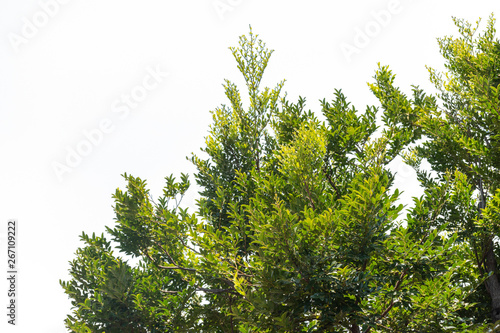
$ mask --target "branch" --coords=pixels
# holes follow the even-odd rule
[[[185,242],[179,235],[175,234],[173,235],[181,242],[184,247],[192,251],[197,254],[200,254],[199,251],[198,251],[191,247],[186,244]],[[156,215],[156,219],[157,218],[166,222],[166,219],[162,216]],[[158,221],[157,223],[159,223]]]
[[[197,291],[201,291],[209,293],[217,293],[215,294],[224,293],[234,293],[234,289],[213,289],[207,288],[195,287]],[[161,290],[160,291],[167,294],[176,294],[180,292],[180,291]]]
[[[201,253],[193,248],[187,245],[185,242],[180,236],[176,235],[175,235],[177,239],[181,242],[184,247],[192,251],[197,254],[201,255]]]
[[[197,270],[192,268],[188,268],[177,266],[165,266],[157,264],[156,261],[152,258],[147,250],[145,250],[144,253],[150,260],[155,266],[161,269],[173,269],[189,271],[193,272],[197,272]]]
[[[158,268],[165,269],[175,269],[188,271],[197,272],[197,270],[192,268],[188,268],[177,266],[167,266],[157,265]]]
[[[330,175],[327,171],[326,168],[326,164],[324,164],[323,169],[323,173],[324,173],[326,178],[328,182],[332,187],[335,190],[336,194],[336,198],[337,200],[340,199],[341,195],[340,191],[336,185],[332,180]]]
[[[154,240],[152,240],[154,244],[162,250],[162,252],[166,254],[170,260],[173,265],[178,266],[175,261],[171,256],[167,250],[163,248],[163,246],[156,241]]]
[[[196,287],[197,291],[201,291],[211,293],[217,293],[215,294],[222,293],[235,293],[234,290],[235,289],[212,289],[206,288]]]
[[[400,276],[395,286],[394,291],[397,291],[400,287],[407,273],[407,267],[400,275]],[[380,320],[384,318],[389,312],[392,308],[394,304],[394,299],[391,299],[391,301],[387,308],[384,311],[380,316],[378,320]],[[371,327],[369,327],[362,333],[369,333],[371,329]]]
[[[484,254],[481,260],[480,260],[478,255],[477,250],[474,244],[472,246],[476,261],[476,263],[480,272],[481,275],[485,274],[484,273],[482,265],[483,265],[485,256]]]
[[[303,181],[305,186],[305,188],[307,192],[307,196],[311,205],[311,208],[314,210],[316,210],[314,203],[312,199],[312,196],[310,192],[308,184],[305,179],[304,177]]]

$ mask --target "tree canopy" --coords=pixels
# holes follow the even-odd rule
[[[75,308],[65,321],[68,329],[74,332],[436,332],[479,331],[493,326],[500,317],[500,287],[497,264],[500,253],[497,236],[500,230],[500,129],[500,43],[495,37],[494,20],[491,16],[483,33],[463,20],[454,19],[460,35],[438,40],[447,71],[443,75],[429,67],[431,81],[439,91],[435,96],[415,86],[409,96],[395,86],[395,74],[386,66],[379,67],[369,87],[381,104],[358,111],[340,90],[335,90],[332,99],[320,101],[322,121],[306,108],[305,98],[292,102],[282,95],[284,80],[271,89],[260,85],[273,51],[250,30],[231,51],[244,78],[250,101],[243,103],[238,87],[227,79],[223,85],[229,102],[212,111],[213,121],[200,155],[189,157],[197,169],[194,177],[201,190],[195,214],[180,203],[191,183],[187,174],[166,176],[162,197],[152,198],[145,180],[125,173],[126,189],[114,192],[115,225],[106,229],[109,236],[81,234],[83,245],[70,265],[71,280],[60,282]],[[399,156],[415,169],[424,191],[404,213],[389,163]],[[139,259],[137,266],[116,255],[114,251]],[[119,245],[113,250],[110,240]]]

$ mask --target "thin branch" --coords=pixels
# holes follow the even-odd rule
[[[184,247],[192,251],[197,254],[201,255],[201,253],[193,248],[187,245],[185,242],[180,236],[176,235],[175,235],[177,239],[181,242]]]
[[[173,265],[178,266],[174,259],[171,256],[167,250],[160,244],[157,241],[153,240],[152,240],[155,245],[162,250],[162,252],[166,254],[170,260]]]
[[[213,289],[207,288],[195,287],[196,289],[196,291],[201,291],[209,293],[217,293],[215,294],[224,293],[235,293],[234,290],[235,289]],[[182,291],[159,290],[163,293],[170,294],[176,294]]]
[[[167,266],[157,265],[158,268],[165,269],[183,270],[187,271],[196,272],[197,272],[197,270],[192,268],[187,268],[179,266]]]
[[[143,252],[150,260],[155,266],[161,269],[173,269],[189,271],[194,272],[198,272],[196,269],[190,268],[181,267],[176,265],[177,266],[167,266],[159,265],[151,256],[147,250]]]
[[[335,190],[336,194],[336,198],[337,200],[340,199],[341,195],[339,188],[336,185],[332,180],[330,174],[327,172],[326,167],[326,163],[323,167],[323,173],[324,173],[326,178],[328,182],[332,187]]]
[[[405,276],[406,276],[407,272],[407,269],[405,269],[400,275],[400,276],[395,286],[394,291],[396,291],[400,288]],[[394,299],[391,299],[391,301],[387,308],[384,311],[380,316],[378,320],[380,320],[384,318],[389,312],[392,308],[394,304]],[[371,329],[371,327],[369,327],[362,333],[369,333]]]
[[[477,265],[482,276],[484,273],[483,268],[482,266],[484,262],[484,256],[485,258],[484,254],[483,257],[480,261],[477,251],[476,247],[473,244],[473,251],[475,256],[476,262]]]
[[[176,294],[180,292],[178,291],[174,291],[164,290],[160,290],[160,292],[168,294]]]
[[[200,252],[189,246],[185,243],[185,242],[179,235],[175,234],[173,235],[181,242],[184,247],[196,253],[196,254],[200,254]],[[166,219],[164,217],[156,215],[156,219],[157,218],[166,222]]]
[[[312,195],[311,195],[307,181],[303,178],[303,180],[307,194],[307,196],[309,200],[311,207],[314,210],[316,210],[314,203],[312,199]]]
[[[229,293],[238,294],[233,290],[235,289],[214,289],[206,288],[196,287],[197,291],[201,291],[209,293],[217,293],[215,294],[224,293]]]

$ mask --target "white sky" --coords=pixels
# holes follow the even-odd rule
[[[125,184],[120,175],[125,172],[147,179],[154,195],[161,193],[164,176],[195,170],[185,157],[200,150],[211,121],[210,110],[227,101],[222,87],[223,79],[227,78],[245,88],[228,47],[237,45],[239,36],[248,33],[250,26],[274,51],[264,79],[264,85],[272,87],[283,78],[287,80],[284,89],[292,101],[300,95],[307,98],[309,108],[319,113],[319,99],[332,100],[334,88],[340,88],[359,109],[376,102],[365,83],[371,81],[378,62],[389,65],[398,76],[396,83],[407,92],[416,84],[431,90],[425,65],[441,68],[442,62],[435,38],[457,33],[450,16],[462,17],[474,23],[480,16],[485,21],[498,7],[498,1],[419,1],[415,0],[316,1],[214,0],[198,1],[62,0],[0,0],[0,209],[0,267],[6,272],[6,233],[8,218],[18,218],[18,326],[7,325],[7,285],[5,277],[0,280],[0,332],[66,332],[63,321],[70,310],[70,303],[59,284],[59,279],[68,280],[68,261],[72,260],[82,231],[100,233],[114,224],[111,193]],[[59,179],[53,167],[54,161],[65,166],[68,150],[87,149],[88,154],[72,164],[71,172],[63,172]],[[400,174],[396,183],[410,193],[414,184],[412,172],[407,167],[395,165]],[[95,132],[103,121],[108,133],[94,136],[95,144],[88,146],[84,132]],[[121,98],[132,93],[141,101],[128,107]],[[348,57],[342,52],[341,45],[357,48],[357,53]],[[194,187],[183,203],[192,205],[197,194]],[[170,74],[153,80],[149,73],[156,70]],[[372,36],[363,41],[358,32],[367,30]],[[142,88],[145,79],[149,91]]]

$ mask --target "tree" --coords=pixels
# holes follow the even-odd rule
[[[413,130],[423,113],[436,109],[436,99],[415,88],[411,99],[392,86],[393,76],[386,68],[380,69],[372,88],[382,104],[382,129],[374,125],[379,109],[369,105],[363,113],[351,105],[340,90],[335,90],[332,102],[320,101],[325,121],[320,121],[306,108],[303,97],[294,103],[280,97],[283,81],[273,89],[259,87],[272,52],[250,31],[249,37],[241,36],[238,48],[231,48],[248,89],[249,105],[245,111],[237,86],[227,80],[224,85],[229,102],[212,112],[214,121],[203,149],[206,159],[193,155],[191,159],[198,169],[195,178],[201,189],[197,213],[190,213],[179,205],[189,186],[188,176],[183,174],[179,181],[169,175],[162,197],[153,200],[143,179],[124,174],[128,189],[114,193],[116,218],[115,227],[106,229],[123,254],[140,258],[136,268],[114,255],[110,243],[103,237],[81,235],[86,247],[78,249],[70,269],[71,281],[61,283],[73,303],[74,311],[66,320],[67,327],[74,332],[116,332],[120,331],[175,332],[461,332],[475,323],[470,314],[472,306],[464,301],[478,286],[464,237],[447,223],[451,205],[462,203],[472,191],[465,174],[455,170],[443,171],[438,180],[425,182],[425,195],[416,199],[405,217],[400,215],[404,206],[398,203],[399,191],[393,187],[394,174],[387,165],[408,146],[423,135],[423,126]],[[482,211],[485,217],[496,212],[489,208]]]
[[[412,148],[406,156],[407,162],[415,167],[422,185],[428,189],[442,182],[445,174],[454,173],[456,180],[462,183],[462,191],[443,207],[443,220],[437,220],[436,225],[447,224],[446,230],[458,233],[458,241],[463,244],[483,283],[469,299],[478,303],[468,313],[477,322],[500,320],[500,284],[498,270],[499,245],[498,247],[500,188],[500,124],[499,120],[500,104],[500,43],[495,37],[494,19],[491,15],[483,34],[478,32],[479,20],[475,27],[463,20],[453,19],[461,35],[457,38],[449,37],[439,39],[440,50],[445,59],[447,72],[442,74],[429,67],[430,78],[438,90],[441,103],[428,108],[414,110],[406,108],[407,100],[393,84],[394,76],[387,67],[381,67],[376,75],[376,83],[370,87],[391,116],[393,127],[407,131],[411,137],[410,143],[422,138],[423,142]],[[423,159],[430,164],[433,174],[422,170],[420,166]],[[486,306],[491,311],[483,311]]]

